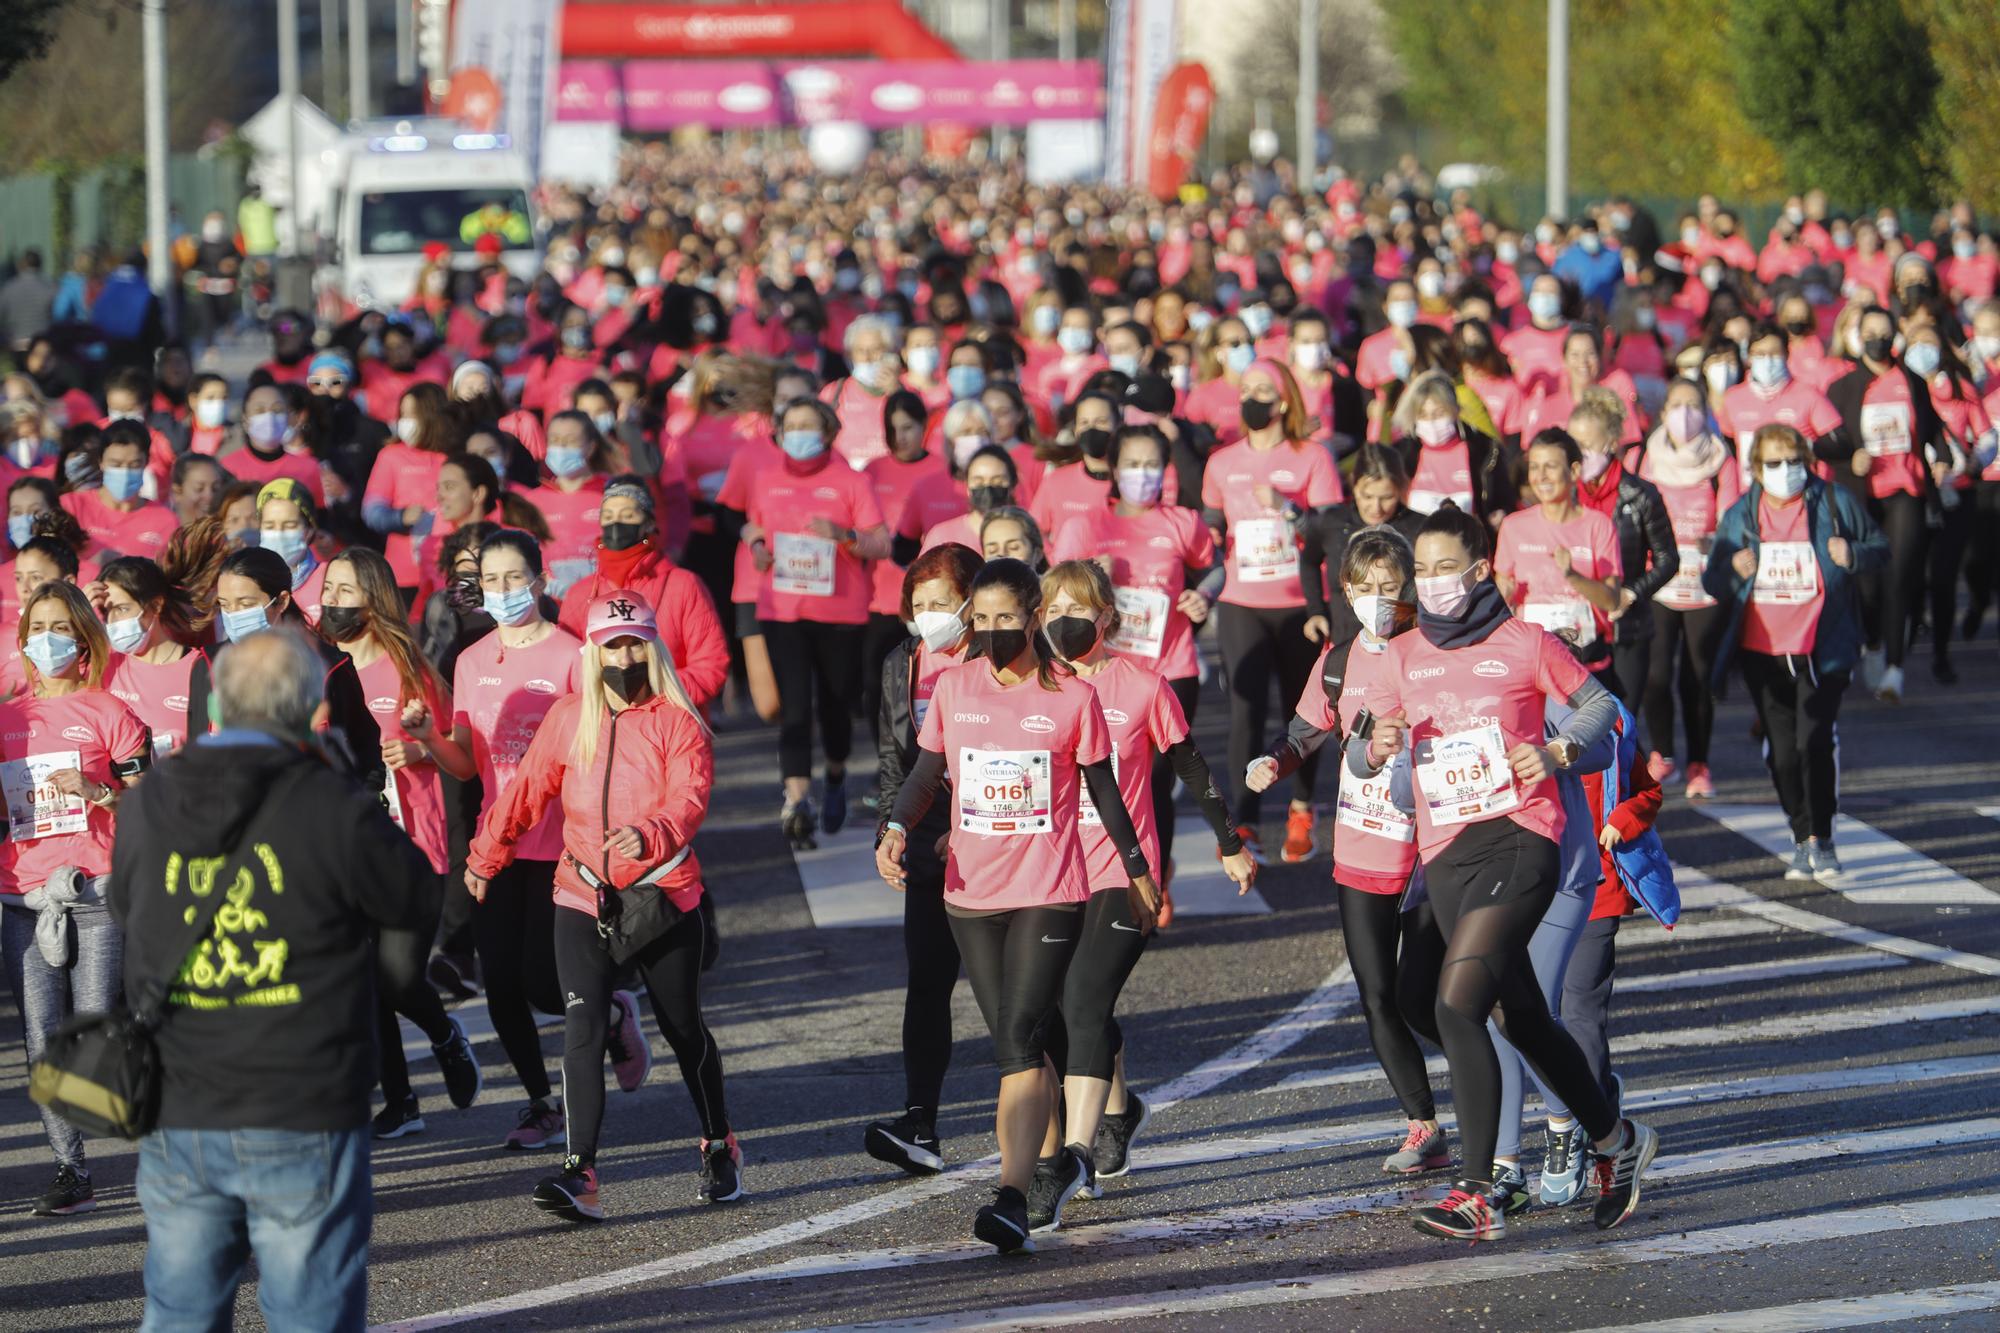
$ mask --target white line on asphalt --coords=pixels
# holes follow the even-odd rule
[[[1636,919],[1630,928],[1620,928],[1617,953],[1622,957],[1631,949],[1690,943],[1695,944],[1779,933],[1783,928],[1771,922],[1753,918],[1704,916],[1691,918],[1684,915],[1671,932],[1660,928],[1648,918],[1643,925]]]
[[[1833,838],[1844,870],[1832,889],[1856,903],[1902,905],[2000,905],[2000,895],[1859,820],[1837,814]],[[1782,861],[1790,861],[1795,845],[1785,813],[1777,806],[1697,803],[1690,807],[1757,844]]]
[[[1603,1327],[1591,1333],[1813,1333],[1817,1330],[1866,1326],[1890,1322],[1988,1310],[2000,1306],[2000,1282],[1945,1286],[1805,1302],[1791,1305]]]
[[[1802,1244],[1816,1244],[1923,1228],[1984,1222],[2000,1218],[2000,1194],[1986,1194],[1848,1210],[1829,1210],[1787,1218],[1781,1230],[1764,1221],[1563,1250],[1499,1250],[1427,1262],[1321,1276],[1293,1276],[1172,1291],[1152,1299],[1130,1295],[965,1312],[818,1329],[813,1333],[846,1333],[932,1330],[1023,1329],[1117,1322],[1133,1327],[1137,1321],[1438,1288],[1457,1289],[1471,1283],[1573,1272],[1601,1275],[1615,1267]]]
[[[845,1205],[747,1236],[620,1269],[379,1326],[380,1333],[415,1333],[597,1296],[605,1292],[735,1260],[802,1241],[991,1180],[998,1158],[988,1157],[925,1180],[910,1182]],[[1284,1014],[1221,1055],[1149,1091],[1149,1099],[1155,1111],[1201,1095],[1280,1054],[1345,1011],[1354,1001],[1351,966],[1343,962],[1312,992]]]
[[[1690,989],[1906,966],[1909,960],[1897,956],[1857,950],[1850,952],[1818,954],[1769,962],[1728,965],[1663,973],[1632,978],[1616,977],[1615,995]]]
[[[2000,978],[2000,959],[1874,930],[1783,903],[1767,900],[1736,885],[1713,879],[1702,871],[1676,864],[1674,868],[1684,908],[1728,908],[1789,928],[1809,931],[1830,938],[1925,962]]]
[[[1175,872],[1171,888],[1176,916],[1223,916],[1271,913],[1272,907],[1256,888],[1239,898],[1236,886],[1223,872],[1217,858],[1214,837],[1207,825],[1182,813],[1179,818],[1173,848]]]
[[[814,925],[819,929],[896,926],[902,922],[902,896],[883,882],[875,867],[873,828],[866,823],[852,823],[838,835],[819,835],[817,850],[792,850],[800,881]]]

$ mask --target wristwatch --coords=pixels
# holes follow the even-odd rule
[[[1547,744],[1546,748],[1559,768],[1567,769],[1575,763],[1581,752],[1581,746],[1573,740],[1566,737],[1558,737]]]

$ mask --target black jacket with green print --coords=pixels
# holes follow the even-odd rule
[[[167,986],[166,1017],[158,1037],[163,1069],[161,1128],[347,1130],[366,1125],[376,1069],[374,1002],[375,932],[382,927],[415,927],[434,917],[439,883],[423,853],[389,819],[378,796],[310,750],[238,731],[198,741],[157,765],[120,803],[109,895],[111,908],[125,929],[125,994],[136,1011],[154,986]],[[218,892],[225,898],[212,926],[197,937],[187,913],[205,909]]]

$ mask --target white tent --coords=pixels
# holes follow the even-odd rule
[[[341,178],[342,130],[322,111],[304,96],[293,99],[291,113],[295,126],[304,221],[309,232],[322,230],[320,212],[329,205],[334,183]],[[274,98],[242,125],[240,132],[256,153],[247,178],[261,188],[264,197],[280,212],[279,233],[287,242],[294,234],[289,211],[293,198],[290,164],[287,159],[284,98]]]

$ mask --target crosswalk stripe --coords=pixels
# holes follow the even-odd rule
[[[1191,1239],[1214,1238],[1356,1213],[1402,1208],[1445,1192],[1442,1181],[1425,1186],[1252,1204],[1232,1208],[1072,1226],[1035,1238],[1038,1251],[1166,1242],[1179,1246]],[[1755,1144],[1739,1144],[1681,1157],[1660,1157],[1648,1175],[1647,1182],[1695,1178],[1741,1168],[1751,1152],[1758,1167],[1903,1152],[1916,1148],[1989,1142],[2000,1138],[2000,1120],[1991,1118],[1942,1126],[1915,1126],[1836,1137],[1810,1136]],[[710,1287],[834,1276],[896,1268],[982,1260],[993,1254],[990,1245],[952,1242],[932,1245],[903,1246],[803,1258],[713,1280]],[[979,1321],[979,1316],[950,1314],[907,1322],[869,1323],[870,1329],[923,1328],[1039,1327],[1085,1319],[1038,1319],[1037,1311],[1097,1305],[1084,1301],[1076,1306],[1031,1307],[994,1326]],[[1366,1283],[1361,1291],[1336,1291],[1328,1296],[1344,1296],[1430,1285],[1428,1281],[1406,1284],[1395,1279],[1401,1274],[1451,1265],[1418,1264],[1377,1272],[1387,1281],[1370,1283],[1378,1274],[1347,1274],[1335,1279]],[[1284,1282],[1310,1284],[1323,1279],[1302,1276]],[[1145,1312],[1120,1310],[1116,1313],[1135,1318]],[[1988,1195],[1994,1207],[2000,1208],[2000,1195]],[[1651,1242],[1640,1242],[1628,1249],[1645,1250]],[[1608,1257],[1595,1268],[1611,1267]],[[1628,1262],[1650,1262],[1621,1255]],[[1102,1311],[1096,1319],[1115,1317]]]
[[[1915,905],[2000,905],[2000,895],[1848,814],[1836,815],[1834,841],[1844,872],[1831,888],[1853,903]],[[1690,807],[1758,845],[1788,863],[1796,848],[1787,818],[1778,806],[1697,802]]]
[[[2000,977],[2000,959],[1878,931],[1783,903],[1765,899],[1734,884],[1716,880],[1697,869],[1676,865],[1675,872],[1684,908],[1730,909],[1788,928],[1808,931],[1830,938],[1937,965],[1951,967],[1990,977]]]
[[[1606,1326],[1590,1333],[1813,1333],[1817,1330],[1854,1327],[1989,1310],[2000,1306],[2000,1282],[1962,1284],[1813,1301],[1744,1311],[1730,1311],[1643,1323]]]
[[[1693,943],[1701,943],[1779,933],[1784,928],[1775,923],[1756,918],[1703,916],[1695,917],[1683,916],[1677,925],[1670,931],[1647,924],[1642,928],[1636,924],[1630,928],[1620,927],[1617,951],[1622,958],[1630,949]],[[1691,911],[1696,905],[1684,903]]]
[[[1762,981],[1899,967],[1907,965],[1910,960],[1896,956],[1858,950],[1847,952],[1818,954],[1792,959],[1684,970],[1631,978],[1617,977],[1615,985],[1616,995],[1744,984]]]
[[[1173,845],[1175,872],[1171,889],[1176,916],[1221,916],[1271,913],[1272,907],[1256,888],[1239,898],[1236,885],[1225,875],[1217,859],[1214,835],[1201,819],[1180,813]]]

